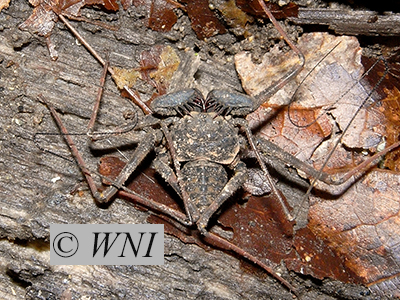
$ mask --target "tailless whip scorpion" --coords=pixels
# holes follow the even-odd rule
[[[329,184],[340,184],[347,180],[356,178],[362,170],[374,163],[377,158],[399,146],[397,143],[376,154],[342,177],[338,179],[312,168],[267,140],[253,136],[245,117],[254,111],[301,71],[305,62],[303,54],[290,39],[263,2],[259,0],[259,3],[279,33],[298,57],[298,62],[283,77],[279,78],[270,86],[254,97],[226,90],[211,90],[206,97],[196,89],[189,88],[157,97],[149,107],[126,85],[124,88],[146,115],[137,122],[131,142],[138,144],[126,165],[115,179],[106,178],[110,185],[102,192],[98,188],[92,175],[100,175],[88,169],[72,138],[72,134],[67,131],[55,109],[44,97],[39,96],[39,100],[47,105],[87,182],[93,196],[98,203],[108,203],[119,192],[156,212],[164,214],[184,225],[197,228],[208,243],[222,245],[225,249],[235,252],[260,266],[296,295],[299,291],[287,281],[272,270],[268,265],[244,250],[208,230],[208,223],[226,200],[243,187],[248,177],[248,169],[243,160],[250,149],[256,160],[265,180],[278,200],[288,220],[294,220],[296,215],[289,210],[272,180],[265,163],[264,153],[274,156],[290,165],[303,171],[312,178],[307,196],[318,179]],[[178,197],[182,199],[185,213],[174,210],[167,206],[145,197],[127,188],[125,184],[131,175],[151,151],[167,154],[154,157],[153,165],[157,172],[173,189]],[[80,35],[70,24],[62,14],[58,16],[95,58],[104,66],[103,82],[107,72],[114,76],[114,71]],[[97,136],[93,129],[99,108],[102,88],[100,89],[89,125],[90,136]]]

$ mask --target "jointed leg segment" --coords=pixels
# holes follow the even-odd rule
[[[197,222],[197,226],[201,233],[206,236],[207,234],[207,226],[211,218],[226,200],[230,198],[239,188],[243,186],[244,183],[247,179],[247,168],[245,164],[241,161],[239,161],[234,168],[234,173],[225,186],[221,191],[216,197],[214,201],[207,208],[202,214]]]
[[[271,157],[271,159],[277,159],[284,163],[302,171],[312,178],[318,178],[318,180],[330,185],[341,185],[348,182],[352,183],[367,169],[377,163],[377,159],[389,152],[400,146],[400,141],[390,146],[370,157],[350,171],[339,176],[321,172],[286,152],[282,149],[268,140],[261,138],[257,138],[256,140],[258,148],[265,157]]]

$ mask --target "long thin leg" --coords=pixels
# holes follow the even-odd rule
[[[172,168],[164,162],[159,159],[160,158],[156,158],[153,162],[154,167],[156,170],[162,177],[175,191],[182,199],[182,196],[179,185],[178,180]]]
[[[109,187],[103,192],[99,192],[91,174],[77,148],[71,136],[68,132],[54,108],[50,105],[44,97],[40,95],[39,100],[47,106],[52,116],[56,122],[66,142],[70,149],[73,156],[86,179],[93,196],[101,203],[107,203],[119,190],[141,162],[154,147],[154,144],[161,139],[160,135],[157,136],[156,131],[151,131],[145,135],[143,141],[139,143],[131,159],[117,177],[116,179],[111,181],[114,185]]]
[[[63,15],[58,15],[58,16],[66,26],[75,36],[86,49],[104,66],[106,65],[106,61],[100,56],[94,48],[89,45],[86,41],[79,33],[69,22]],[[131,96],[136,104],[142,109],[145,114],[152,114],[152,112],[148,106],[140,99],[140,97],[127,86],[123,86],[124,90]],[[116,79],[115,73],[112,67],[108,66],[107,69],[113,78]]]
[[[95,104],[93,108],[92,113],[90,120],[88,124],[88,131],[90,134],[93,130],[98,113],[102,96],[103,95],[104,87],[105,82],[108,68],[109,67],[109,63],[107,60],[104,65],[102,74],[100,82],[100,86],[98,92]]]
[[[98,114],[102,97],[104,91],[104,87],[109,66],[109,61],[107,60],[104,65],[99,87],[95,103],[92,112],[92,114],[87,127],[87,135],[91,137],[92,141],[100,140],[101,139],[105,139],[111,136],[126,133],[134,129],[137,124],[137,114],[135,120],[126,125],[115,128],[111,132],[106,131],[96,132],[93,131],[94,127]]]
[[[167,216],[168,216],[182,224],[186,226],[191,226],[192,224],[187,218],[186,214],[180,212],[171,208],[166,205],[157,202],[151,199],[145,198],[139,194],[138,194],[133,191],[123,187],[118,193],[118,195],[131,199],[135,201],[143,206],[148,208],[155,212],[159,212]]]
[[[80,169],[84,175],[91,191],[93,195],[97,192],[97,187],[91,175],[89,170],[86,165],[75,144],[63,123],[55,110],[52,105],[49,104],[45,98],[41,95],[38,96],[40,102],[44,103],[48,108],[52,116],[60,130],[66,142],[70,149],[72,154],[78,165]]]
[[[299,296],[298,290],[294,287],[287,281],[276,273],[273,269],[260,260],[254,256],[235,245],[213,233],[207,231],[205,234],[205,239],[207,243],[212,244],[216,246],[225,250],[230,250],[249,260],[262,268],[266,271],[273,277],[276,279],[290,291],[294,293],[297,296]]]
[[[323,172],[315,169],[297,158],[286,152],[281,148],[273,143],[260,137],[256,139],[258,147],[264,156],[276,158],[282,162],[302,171],[312,178],[318,178],[318,180],[323,182],[327,184],[335,185],[339,185],[343,184],[354,176],[357,177],[357,174],[361,173],[372,166],[377,163],[377,159],[378,159],[389,152],[400,146],[400,141],[395,143],[370,157],[354,168],[350,171],[346,173],[338,175],[334,175]]]
[[[194,204],[190,200],[190,198],[187,192],[183,186],[181,178],[182,178],[179,161],[178,163],[176,152],[173,144],[171,135],[166,125],[162,121],[161,128],[163,132],[168,145],[172,161],[174,165],[176,176],[178,180],[179,189],[181,193],[182,199],[184,203],[186,213],[191,223],[192,222],[196,222],[200,216],[198,210]]]
[[[264,157],[271,157],[271,159],[278,159],[281,163],[289,165],[294,168],[299,169],[308,175],[314,178],[320,175],[319,181],[320,180],[324,182],[334,184],[335,180],[330,179],[331,175],[324,173],[319,174],[319,172],[308,164],[300,160],[294,156],[288,153],[284,150],[275,144],[261,137],[257,137],[256,140],[257,149],[261,152]]]
[[[101,192],[97,191],[97,189],[93,195],[100,203],[105,203],[109,202],[112,197],[117,193],[120,188],[128,179],[148,154],[152,150],[159,139],[155,131],[151,131],[146,134],[142,142],[140,142],[132,155],[132,157],[119,174],[114,180],[116,184],[108,187],[105,191]]]
[[[95,103],[92,112],[92,114],[87,127],[88,132],[87,134],[91,137],[92,141],[101,139],[105,139],[111,135],[116,135],[128,132],[134,129],[137,124],[137,119],[133,122],[127,125],[122,126],[114,129],[110,132],[94,132],[93,130],[97,117],[99,110],[102,97],[104,91],[104,87],[108,69],[109,67],[109,61],[107,60],[104,65],[99,87]]]
[[[290,221],[294,220],[284,200],[274,184],[267,168],[266,167],[264,162],[257,147],[256,146],[253,135],[250,129],[246,120],[244,119],[238,119],[234,121],[236,122],[236,124],[241,126],[244,130],[245,132],[251,148],[254,152],[256,156],[256,158],[264,174],[268,183],[271,188],[272,192],[276,197],[282,208],[284,213],[289,221]]]
[[[269,87],[254,97],[258,102],[258,106],[260,106],[268,99],[284,86],[301,71],[305,63],[305,59],[303,54],[291,40],[270,11],[265,4],[263,0],[258,0],[260,5],[271,21],[280,34],[293,51],[297,54],[299,60],[298,64],[292,67],[284,76],[280,78],[276,81]]]

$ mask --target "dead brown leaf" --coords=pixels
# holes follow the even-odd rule
[[[222,34],[226,32],[226,30],[224,26],[215,15],[209,6],[208,0],[186,0],[184,1],[187,13],[191,21],[191,25],[196,34],[199,39],[204,39],[218,34]]]
[[[136,83],[137,79],[141,77],[141,75],[138,69],[136,68],[126,69],[117,67],[113,67],[114,72],[113,77],[114,80],[120,90],[121,90],[126,86],[130,87],[131,88]]]
[[[308,160],[313,162],[317,169],[324,161],[327,153],[332,147],[337,138],[336,134],[345,128],[360,105],[367,95],[367,90],[355,80],[362,75],[363,68],[360,63],[361,49],[356,39],[351,37],[336,37],[321,33],[305,34],[298,42],[298,46],[304,53],[306,60],[306,65],[300,74],[272,97],[256,112],[248,116],[250,126],[257,129],[260,135],[266,137],[302,160]],[[286,73],[297,61],[297,57],[290,52],[283,55],[276,46],[272,51],[266,54],[262,63],[258,65],[253,64],[249,55],[245,53],[236,55],[236,66],[246,92],[251,95],[256,95]],[[383,124],[384,115],[376,108],[363,108],[352,123],[351,127],[342,140],[345,146],[350,148],[374,150],[379,145],[385,132]],[[310,74],[299,90],[290,109],[290,120],[286,109],[281,109],[278,114],[276,107],[281,107],[288,104],[295,90],[303,79],[325,54],[337,45],[336,49]],[[344,159],[343,153],[340,153],[337,163],[335,158],[331,160],[331,168],[336,170],[354,166],[360,160],[352,155]],[[326,110],[332,116],[333,120],[325,115]],[[271,118],[277,118],[270,123]],[[325,140],[329,135],[331,140]]]
[[[392,90],[386,89],[385,90],[387,97],[381,101],[383,106],[381,108],[386,117],[387,123],[386,122],[387,138],[387,143],[390,144],[397,142],[400,138],[400,118],[398,113],[400,110],[400,90],[394,86]],[[385,162],[385,166],[391,170],[395,171],[400,172],[400,149],[396,149],[386,155]]]
[[[364,71],[361,63],[361,52],[356,39],[345,37],[333,37],[323,34],[304,35],[299,44],[306,57],[306,68],[294,81],[271,98],[267,104],[249,117],[250,124],[259,129],[259,134],[273,140],[277,144],[303,160],[312,162],[317,169],[325,159],[334,144],[372,87],[356,83]],[[315,235],[314,244],[320,241],[337,257],[342,259],[342,270],[347,273],[351,282],[366,284],[380,293],[387,295],[399,290],[400,258],[399,254],[400,236],[400,201],[399,174],[380,170],[368,173],[348,190],[338,196],[328,197],[312,195],[308,229]],[[334,172],[354,168],[363,158],[358,151],[351,151],[351,149],[368,149],[374,151],[378,147],[383,136],[387,136],[385,110],[392,118],[396,118],[396,103],[391,110],[383,100],[382,105],[372,105],[363,108],[356,118],[342,142],[344,146],[338,148],[326,167]],[[237,55],[236,65],[246,91],[255,95],[278,78],[296,62],[296,57],[290,53],[283,55],[276,49],[265,56],[265,61],[259,66],[253,66],[247,54]],[[338,47],[319,65],[302,86],[290,110],[291,119],[298,125],[312,124],[312,126],[301,128],[289,122],[287,108],[277,112],[277,105],[287,103],[297,86],[320,58],[340,41]],[[285,262],[295,270],[305,270],[306,266],[296,267],[298,262],[289,260]],[[299,257],[309,257],[302,262],[312,262],[313,258],[307,252]],[[393,88],[388,94],[391,104],[396,97]],[[330,270],[324,269],[325,275],[333,278],[340,275],[336,271],[334,276],[328,274]],[[329,106],[328,115],[316,118]],[[382,69],[376,68],[377,78],[383,75]],[[314,276],[322,275],[321,269],[317,272],[313,271]],[[310,110],[314,110],[315,115],[310,114]],[[395,133],[398,141],[398,128]],[[302,249],[297,245],[296,250]],[[313,263],[309,268],[314,269]],[[310,122],[317,119],[315,123]]]
[[[169,46],[161,45],[156,45],[149,50],[141,52],[141,69],[142,79],[153,85],[157,88],[157,94],[152,96],[165,94],[168,88],[170,80],[180,64],[180,60],[177,54],[173,48]]]
[[[63,1],[53,0],[38,0],[29,2],[34,6],[34,10],[29,18],[18,27],[22,30],[28,30],[42,36],[48,36],[51,32],[58,19],[56,15],[62,14],[76,17],[80,16],[80,9],[85,6],[96,5],[104,6],[108,10],[118,10],[118,6],[115,1],[105,0],[67,0]]]
[[[178,68],[180,63],[179,57],[172,47],[163,45],[156,45],[151,48],[141,53],[140,67],[128,69],[113,67],[114,73],[113,78],[119,89],[123,90],[124,86],[132,88],[138,79],[141,79],[156,88],[156,91],[151,99],[159,95],[165,94],[173,75]]]
[[[81,7],[95,5],[103,6],[107,10],[111,10],[113,11],[118,10],[118,4],[113,0],[35,0],[31,0],[30,2],[34,7],[33,11],[29,18],[19,25],[19,29],[29,31],[45,37],[48,49],[50,53],[50,57],[54,60],[58,59],[58,54],[55,48],[55,46],[50,39],[51,33],[58,19],[58,15],[62,14],[73,18],[76,17],[79,19]],[[93,23],[101,25],[101,23],[94,21]]]
[[[170,31],[172,27],[177,21],[177,17],[174,11],[175,8],[177,8],[177,5],[170,1],[164,0],[156,0],[151,3],[149,22],[148,20],[148,27],[156,31],[165,32]]]
[[[148,12],[145,22],[147,23],[147,27],[153,30],[161,32],[166,32],[171,30],[172,26],[176,23],[177,19],[177,15],[175,14],[174,9],[183,7],[182,5],[175,1],[161,0],[125,0],[121,1],[121,3],[125,11],[131,6],[139,7],[144,7]]]
[[[295,271],[304,275],[310,275],[315,278],[322,279],[327,277],[345,282],[353,282],[351,270],[347,270],[343,257],[338,255],[308,228],[304,228],[298,231],[292,236],[294,222],[288,222],[283,212],[279,208],[281,207],[277,200],[272,196],[256,197],[252,196],[245,202],[239,200],[242,204],[236,202],[230,207],[224,211],[218,219],[218,224],[221,224],[224,229],[232,231],[232,238],[229,240],[244,250],[259,258],[262,261],[267,260],[275,264],[280,264],[283,259],[288,269]]]
[[[22,30],[27,30],[36,33],[41,36],[45,36],[49,35],[53,28],[57,20],[57,16],[51,8],[51,6],[47,5],[43,2],[39,3],[35,3],[35,7],[32,13],[28,19],[18,27]]]
[[[244,29],[245,28],[247,23],[253,22],[254,20],[251,16],[247,14],[242,10],[236,6],[236,1],[234,0],[228,0],[230,1],[225,1],[221,3],[217,2],[217,6],[219,4],[221,5],[216,7],[222,14],[224,16],[224,20],[228,23],[229,26],[234,27],[240,27]]]
[[[387,286],[396,281],[395,277],[400,275],[400,258],[399,254],[400,236],[400,178],[399,174],[386,171],[375,171],[370,173],[359,182],[351,187],[340,199],[322,201],[315,196],[311,197],[312,204],[309,215],[309,228],[318,236],[325,240],[331,249],[346,258],[345,263],[347,268],[351,270],[357,276],[358,282],[369,285],[375,285],[385,281]]]
[[[382,98],[382,100],[374,104],[380,112],[381,112],[385,115],[386,137],[387,144],[390,145],[400,140],[400,123],[398,111],[400,110],[400,69],[398,48],[395,47],[396,52],[393,54],[390,49],[386,49],[385,62],[382,60],[377,63],[375,67],[376,71],[369,73],[365,78],[371,85],[379,80],[382,81],[376,90]],[[396,171],[400,171],[400,149],[396,149],[386,155],[384,165],[391,170]],[[372,59],[367,57],[362,57],[362,62],[365,67],[368,68],[376,62]],[[387,75],[382,79],[383,74]]]

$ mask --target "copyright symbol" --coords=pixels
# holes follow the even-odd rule
[[[77,251],[79,246],[79,244],[78,240],[75,235],[69,232],[63,232],[61,233],[60,233],[54,238],[53,243],[53,247],[54,251],[58,256],[66,258],[73,256]]]

